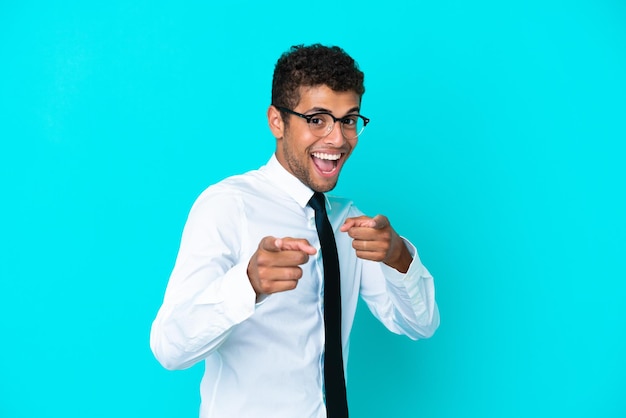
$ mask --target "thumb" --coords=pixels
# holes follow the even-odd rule
[[[282,241],[281,239],[275,237],[269,236],[262,238],[260,245],[260,248],[266,251],[273,252],[277,252],[281,251]]]
[[[387,217],[381,214],[377,215],[372,219],[374,222],[373,228],[378,229],[382,229],[387,227],[391,225]]]

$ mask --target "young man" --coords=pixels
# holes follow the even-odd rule
[[[440,323],[432,278],[419,259],[415,247],[396,233],[385,216],[365,217],[349,200],[322,195],[335,187],[341,170],[357,144],[357,138],[369,120],[359,114],[364,90],[363,75],[352,58],[339,48],[315,45],[293,47],[276,62],[272,91],[272,103],[267,113],[270,130],[276,139],[276,152],[261,169],[223,180],[204,191],[192,207],[182,237],[180,249],[162,304],[151,329],[151,348],[163,367],[182,370],[204,359],[205,372],[201,385],[200,417],[293,418],[347,417],[344,376],[348,356],[349,338],[359,294],[372,312],[388,329],[414,339],[431,337]]]

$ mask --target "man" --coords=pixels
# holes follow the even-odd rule
[[[162,304],[151,330],[151,348],[163,367],[182,370],[204,359],[205,373],[201,383],[201,417],[280,418],[347,417],[344,375],[347,362],[350,332],[360,294],[374,315],[389,329],[414,339],[431,337],[439,323],[433,280],[419,259],[415,247],[396,233],[385,216],[365,217],[349,200],[322,195],[335,187],[341,170],[357,144],[357,138],[369,120],[360,115],[364,76],[352,58],[339,48],[315,45],[291,47],[276,63],[272,89],[272,103],[267,113],[270,130],[276,139],[276,152],[261,169],[223,180],[204,191],[192,207],[182,237],[180,249]]]

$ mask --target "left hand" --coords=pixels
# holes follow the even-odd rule
[[[356,251],[356,255],[360,258],[384,263],[405,274],[412,261],[412,257],[404,242],[391,226],[389,221],[384,215],[376,215],[374,218],[363,216],[348,218],[340,228],[340,232],[347,232],[353,240],[352,246]]]

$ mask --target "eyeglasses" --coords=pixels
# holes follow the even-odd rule
[[[333,129],[336,122],[340,122],[341,132],[346,139],[356,139],[363,131],[366,125],[369,123],[370,119],[358,114],[352,114],[339,118],[334,117],[333,115],[327,112],[321,112],[310,114],[302,114],[281,106],[274,106],[279,110],[299,117],[305,119],[309,128],[314,135],[321,138],[325,137],[330,134]]]

